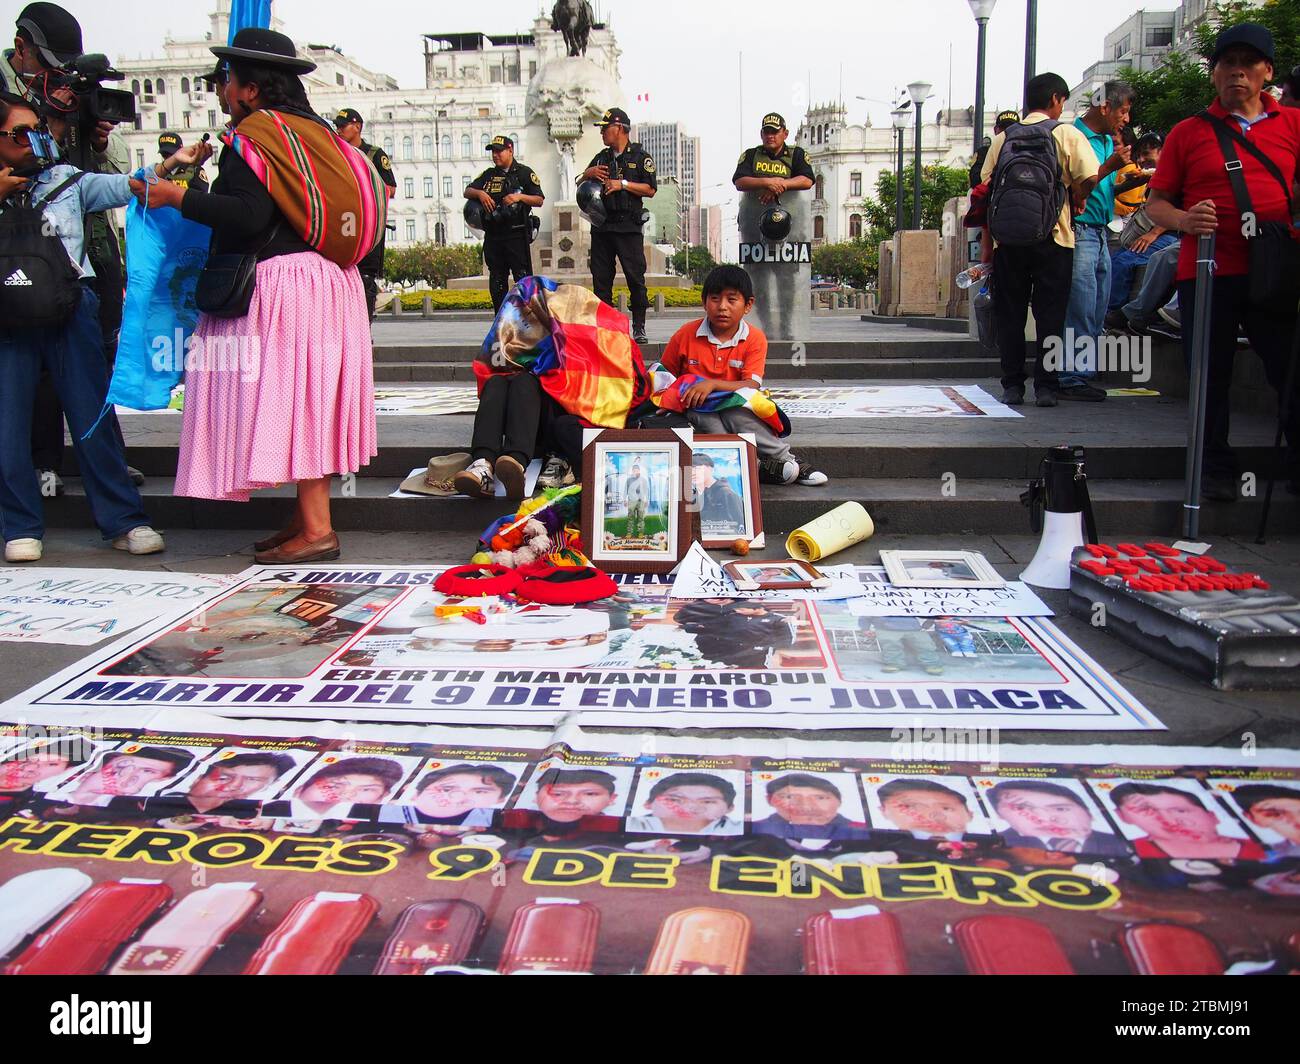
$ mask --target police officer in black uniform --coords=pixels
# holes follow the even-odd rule
[[[201,165],[178,166],[168,174],[165,179],[183,188],[193,188],[204,192],[208,191],[209,185],[206,175]],[[158,137],[159,153],[165,161],[183,146],[181,137],[173,132],[166,132]]]
[[[783,192],[813,189],[815,182],[814,172],[802,147],[786,145],[789,133],[783,117],[777,113],[769,113],[763,118],[761,130],[762,145],[748,149],[742,153],[733,176],[733,185],[740,191],[757,191],[763,203],[773,203]]]
[[[606,220],[601,224],[593,226],[591,260],[594,293],[602,300],[612,306],[616,257],[629,285],[634,338],[640,345],[648,342],[644,324],[649,303],[645,279],[646,267],[642,219],[643,201],[657,194],[657,178],[654,160],[640,145],[629,141],[630,120],[624,109],[612,108],[604,112],[599,124],[605,148],[595,156],[578,182],[595,179],[602,182]]]
[[[354,109],[344,108],[337,113],[334,120],[335,127],[340,137],[348,143],[362,151],[370,160],[387,188],[388,199],[392,199],[397,186],[396,179],[391,168],[391,161],[383,150],[364,141],[362,137],[363,117]],[[359,262],[357,267],[362,279],[370,318],[374,318],[378,287],[378,278],[383,269],[386,232],[381,233],[379,242],[371,252]]]
[[[499,311],[509,289],[511,275],[515,284],[532,274],[531,251],[531,211],[544,205],[544,196],[537,174],[514,157],[514,142],[509,136],[497,135],[488,146],[494,163],[464,190],[465,199],[478,201],[489,215],[485,224],[484,259],[489,271],[489,285],[494,311]]]

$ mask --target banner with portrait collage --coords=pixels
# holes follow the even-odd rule
[[[10,972],[426,974],[431,971],[719,974],[1284,972],[1300,967],[1300,756],[1294,752],[1140,747],[999,747],[977,735],[901,729],[885,744],[598,735],[567,727],[554,732],[395,726],[240,722],[172,709],[133,727],[0,728],[0,970]]]
[[[144,720],[156,709],[183,707],[233,717],[551,726],[564,719],[591,726],[844,728],[908,726],[919,718],[932,725],[1063,730],[1161,730],[1161,722],[1047,619],[1021,616],[877,616],[866,600],[672,599],[671,577],[625,576],[616,597],[579,607],[516,606],[473,619],[438,613],[447,600],[431,587],[441,569],[325,567],[247,570],[231,588],[215,593],[186,618],[160,621],[99,650],[6,703],[2,709],[30,721],[61,721],[86,708],[111,706],[118,720]]]

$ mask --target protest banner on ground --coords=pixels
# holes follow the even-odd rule
[[[107,723],[68,730],[0,729],[0,890],[9,904],[0,926],[0,965],[13,974],[41,972],[415,974],[456,966],[479,971],[711,974],[1145,973],[1296,969],[1292,938],[1300,920],[1300,755],[1290,751],[1127,747],[1014,747],[971,729],[900,728],[888,744],[594,735],[570,727],[557,732],[395,727],[226,720],[173,709],[126,728]],[[197,908],[204,909],[202,936],[190,933]]]
[[[30,720],[51,720],[84,706],[108,706],[141,720],[158,707],[185,706],[225,715],[451,723],[552,724],[573,714],[583,723],[633,726],[822,728],[891,727],[921,715],[935,725],[1112,731],[1163,729],[1157,718],[1047,620],[1011,617],[870,617],[857,615],[846,602],[671,598],[671,578],[627,576],[613,598],[578,607],[508,606],[477,623],[466,617],[437,615],[446,598],[431,589],[439,569],[317,567],[248,569],[233,588],[213,594],[188,617],[156,623],[31,687],[3,707]]]
[[[0,569],[0,642],[53,643],[88,646],[131,630],[146,620],[177,616],[233,582],[234,577],[182,573],[92,569],[26,568]]]

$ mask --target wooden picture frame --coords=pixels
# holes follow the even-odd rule
[[[707,549],[729,549],[738,540],[744,540],[751,549],[761,549],[765,546],[756,443],[753,433],[694,435],[692,443],[692,472],[691,491],[692,505],[698,512],[700,523],[700,542]],[[714,520],[703,502],[697,496],[695,470],[701,454],[713,461],[714,483],[723,484],[730,494],[738,495],[741,517],[739,521]]]
[[[682,560],[693,541],[694,523],[687,486],[691,475],[692,429],[642,431],[586,429],[583,438],[581,536],[588,557],[596,567],[611,573],[640,574],[667,574]],[[627,484],[637,475],[647,483],[630,490]],[[629,507],[629,493],[632,503],[641,503],[636,512]]]
[[[807,561],[777,558],[725,562],[721,567],[739,591],[751,591],[766,590],[778,591],[815,589],[829,586],[831,581]]]
[[[882,550],[879,555],[892,584],[901,587],[926,588],[997,588],[1005,586],[1006,582],[980,552],[967,551]],[[931,577],[926,570],[932,570],[935,575]]]

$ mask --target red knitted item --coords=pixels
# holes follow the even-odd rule
[[[516,570],[523,579],[515,593],[519,598],[550,605],[570,605],[595,601],[615,595],[618,589],[612,578],[596,568],[557,566],[545,561],[539,561]]]
[[[497,564],[468,564],[446,570],[435,580],[434,587],[440,593],[455,597],[473,597],[502,596],[515,591],[520,583],[520,576],[518,572]]]

